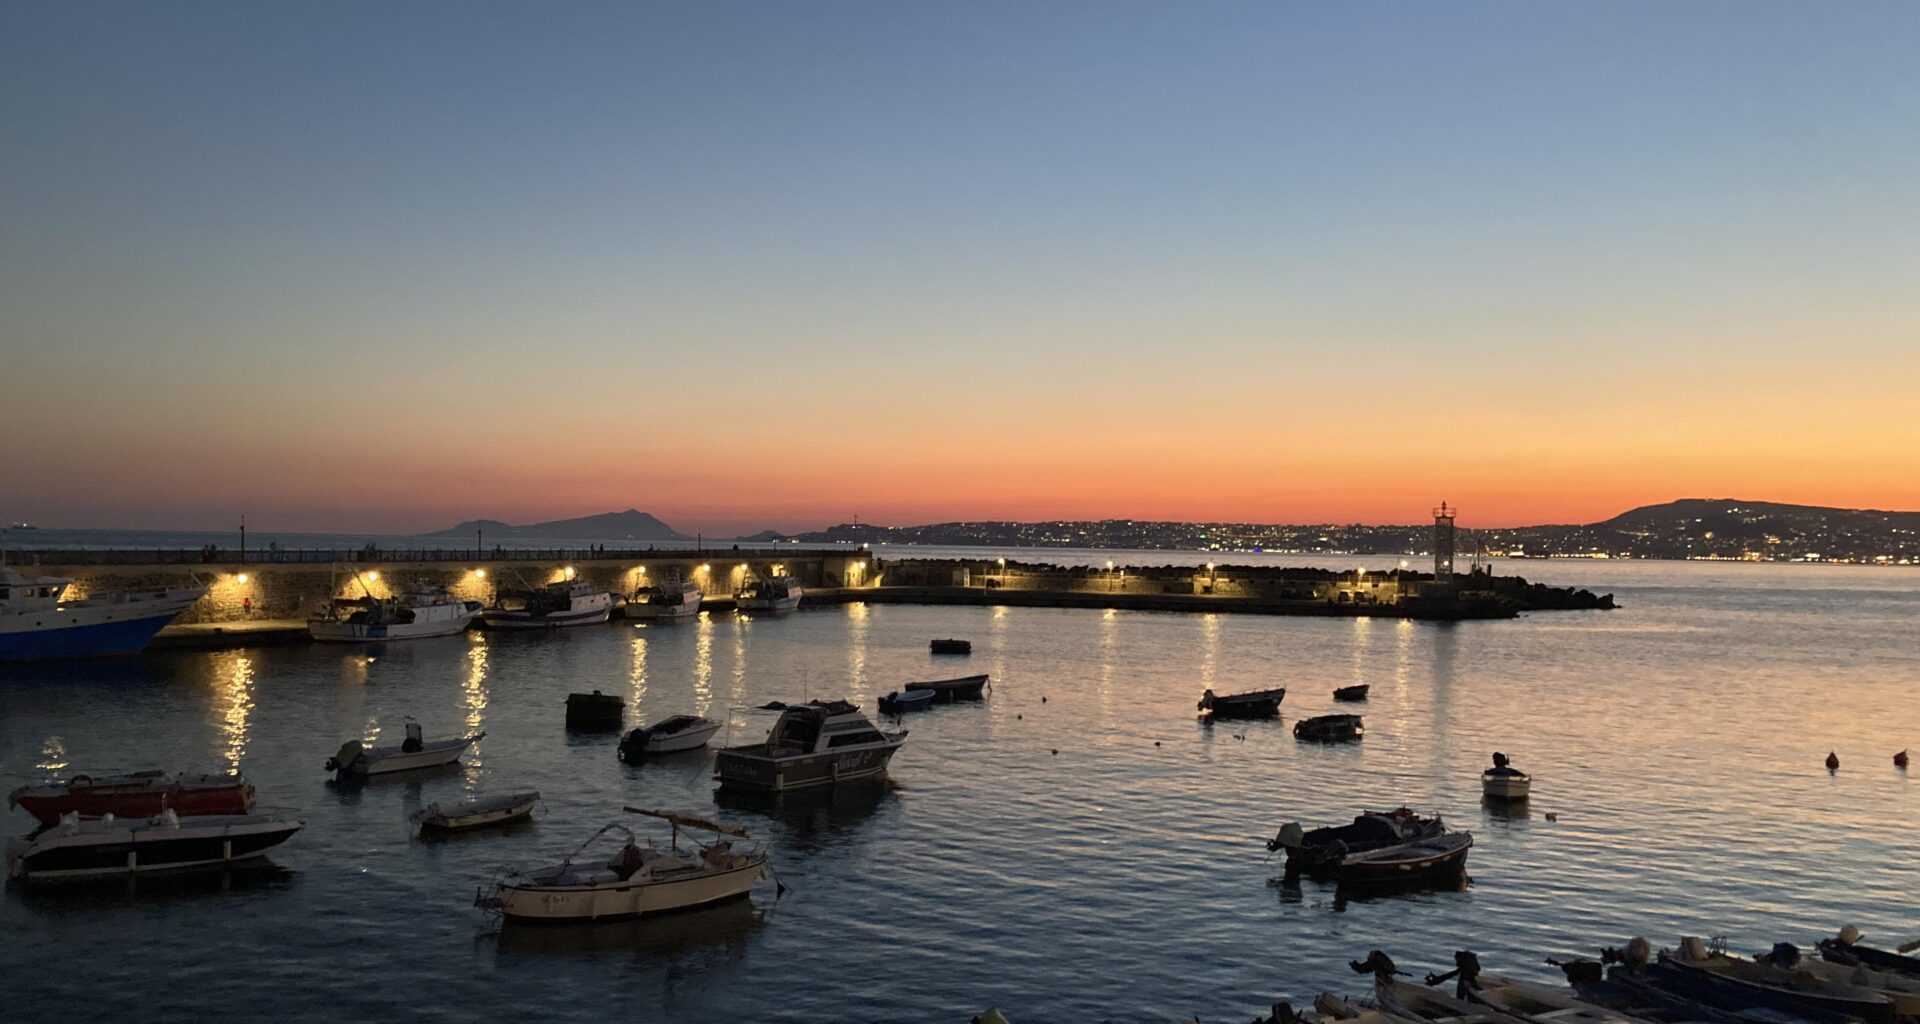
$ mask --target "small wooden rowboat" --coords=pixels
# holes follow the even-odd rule
[[[1347,714],[1335,714],[1303,719],[1295,724],[1294,733],[1297,739],[1326,742],[1335,742],[1359,740],[1365,735],[1362,716]]]
[[[1204,691],[1196,707],[1202,716],[1212,719],[1260,719],[1277,717],[1286,693],[1285,688],[1274,688],[1229,695],[1217,695],[1210,689]]]
[[[1349,855],[1341,859],[1339,877],[1341,884],[1384,884],[1454,878],[1461,873],[1473,842],[1471,834],[1466,832],[1452,832],[1441,835],[1426,837],[1402,844]]]
[[[411,815],[409,820],[423,833],[464,831],[512,823],[528,818],[541,796],[536,790],[513,793],[483,795],[457,803],[444,804],[436,802]]]
[[[961,700],[982,700],[982,692],[989,680],[987,673],[936,681],[911,682],[904,685],[903,692],[917,690],[931,690],[934,694],[933,703],[948,703]]]
[[[949,655],[971,655],[971,642],[963,639],[935,639],[930,642],[930,650],[932,654]]]
[[[887,714],[901,714],[912,711],[924,710],[934,702],[936,694],[933,690],[910,689],[903,692],[896,691],[881,697],[878,702],[880,711]]]
[[[1371,684],[1360,684],[1338,688],[1333,692],[1333,696],[1336,701],[1351,702],[1358,702],[1367,700]]]

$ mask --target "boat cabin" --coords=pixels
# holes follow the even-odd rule
[[[857,706],[843,700],[826,702],[815,701],[786,708],[769,733],[768,752],[775,756],[824,752],[843,747],[885,742],[886,738],[860,713]]]

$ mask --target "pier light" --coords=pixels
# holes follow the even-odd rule
[[[250,578],[249,574],[243,572],[237,575],[237,582],[241,584],[246,584],[249,582]]]
[[[565,578],[570,580],[574,578],[576,574],[575,568],[571,566],[564,567],[564,574]]]
[[[643,575],[647,573],[647,568],[643,565],[637,567],[637,572]]]
[[[703,564],[699,566],[697,571],[703,573],[709,572],[711,569],[711,564]]]
[[[380,578],[380,575],[378,571],[371,571],[366,574],[367,579],[372,582],[378,582]]]
[[[483,568],[474,570],[475,576],[480,579],[485,579],[487,576],[487,571]]]
[[[1402,559],[1399,564],[1401,569],[1407,569],[1409,566],[1409,561],[1406,559]]]
[[[1211,562],[1206,563],[1206,567],[1209,572],[1213,572],[1216,568],[1215,563]]]

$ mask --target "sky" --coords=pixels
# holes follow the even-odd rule
[[[676,3],[0,3],[0,350],[9,427],[0,451],[0,518],[71,527],[226,528],[242,512],[257,529],[415,532],[481,516],[523,523],[638,506],[688,533],[977,519],[1126,518],[1413,523],[1444,498],[1474,527],[1597,520],[1639,504],[1696,496],[1920,509],[1920,95],[1920,6],[1909,3]]]

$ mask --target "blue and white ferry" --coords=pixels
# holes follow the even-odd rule
[[[11,568],[0,568],[0,662],[127,655],[140,653],[161,629],[208,592],[202,585],[100,593],[71,601],[63,599],[72,579],[52,576],[29,577]]]

